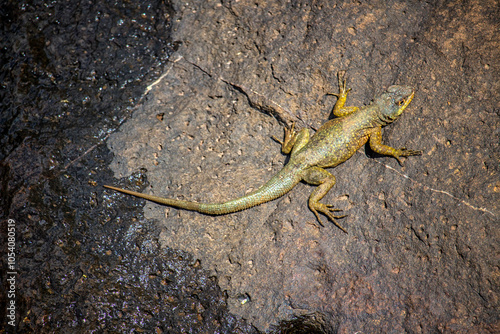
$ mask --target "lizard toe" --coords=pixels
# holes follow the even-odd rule
[[[333,205],[320,203],[315,202],[314,207],[311,207],[311,210],[315,215],[317,219],[321,226],[324,226],[319,217],[319,215],[318,211],[325,215],[326,216],[340,229],[344,232],[347,233],[347,231],[335,220],[338,219],[343,218],[347,216],[348,215],[344,215],[336,216],[332,213],[342,211],[341,209],[335,209],[334,210]]]

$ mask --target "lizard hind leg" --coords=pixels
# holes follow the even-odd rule
[[[291,154],[292,157],[303,147],[309,142],[310,134],[308,128],[303,128],[297,132],[295,130],[295,124],[294,122],[290,128],[284,127],[284,140],[282,141],[277,138],[273,136],[273,139],[280,143],[282,146],[282,153],[287,154]]]
[[[333,208],[333,205],[326,204],[318,202],[328,193],[328,191],[332,188],[336,181],[335,177],[330,173],[324,169],[319,167],[310,167],[305,172],[302,178],[307,183],[319,186],[314,189],[309,198],[309,202],[308,202],[310,210],[314,213],[320,225],[324,226],[319,216],[319,212],[326,216],[339,228],[346,233],[348,232],[335,220],[346,217],[346,215],[336,216],[335,217],[334,212],[342,211],[343,210]]]

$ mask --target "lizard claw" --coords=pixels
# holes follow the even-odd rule
[[[401,152],[400,156],[408,156],[421,155],[422,153],[422,151],[420,150],[409,150],[404,147],[399,150]]]
[[[334,217],[333,212],[338,212],[343,210],[339,209],[332,209],[333,205],[325,204],[316,202],[312,208],[311,206],[311,210],[315,215],[319,224],[323,227],[324,227],[323,223],[320,218],[319,215],[318,211],[320,212],[329,218],[337,227],[343,231],[343,232],[348,233],[339,223],[337,223],[336,219],[338,219],[346,217],[348,215],[335,216]]]
[[[403,166],[402,162],[400,158],[401,157],[406,157],[410,156],[421,155],[423,151],[419,150],[411,150],[407,149],[404,147],[403,147],[398,150],[397,149],[397,154],[394,156],[398,161],[401,167],[402,166]]]
[[[295,123],[294,121],[290,127],[284,127],[284,139],[283,141],[274,136],[270,137],[279,143],[283,146],[287,144],[293,138],[296,132],[294,131]]]
[[[338,80],[339,90],[339,94],[334,94],[339,96],[343,95],[345,95],[352,89],[346,89],[346,80],[345,75],[346,71],[339,71],[338,74]]]
[[[284,129],[285,133],[285,141],[290,141],[290,140],[296,133],[294,129],[295,127],[295,122],[293,122],[290,128],[286,128]]]
[[[340,99],[343,95],[345,97],[351,90],[351,88],[347,89],[345,88],[347,87],[345,75],[346,71],[339,71],[338,74],[338,79],[339,93],[327,93],[327,95],[331,95],[335,96]]]

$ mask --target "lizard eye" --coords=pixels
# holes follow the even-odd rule
[[[400,100],[396,103],[400,106],[402,106],[405,102],[405,101],[403,98],[402,100]]]

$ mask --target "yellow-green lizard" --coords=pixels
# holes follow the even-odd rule
[[[310,139],[309,129],[303,128],[298,132],[294,132],[294,125],[285,129],[284,141],[280,141],[283,153],[291,155],[288,163],[266,183],[258,189],[247,195],[222,203],[202,203],[159,197],[122,189],[110,186],[104,187],[162,204],[211,215],[218,215],[231,213],[246,209],[278,198],[289,192],[295,185],[302,181],[317,186],[310,195],[308,203],[310,209],[315,215],[320,225],[323,226],[319,213],[325,214],[341,231],[348,232],[335,220],[346,216],[336,216],[332,213],[340,210],[319,202],[335,184],[336,178],[323,168],[334,167],[349,159],[361,146],[368,142],[372,150],[377,153],[394,157],[401,164],[400,157],[420,155],[422,151],[408,150],[404,148],[396,149],[382,144],[381,127],[391,123],[398,118],[412,100],[414,95],[413,88],[406,86],[390,86],[385,93],[374,99],[369,105],[361,107],[345,107],[348,91],[343,72],[339,72],[339,94],[332,94],[338,97],[332,113],[337,117],[323,124]]]

